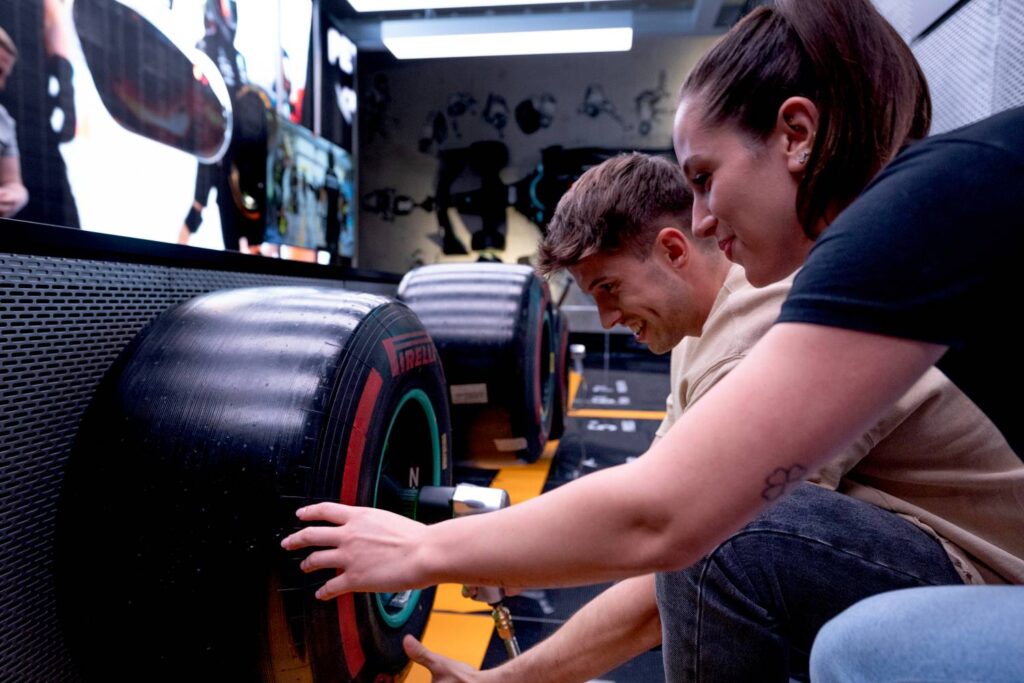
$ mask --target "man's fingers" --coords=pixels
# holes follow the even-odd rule
[[[340,504],[323,502],[301,508],[296,513],[297,517],[304,521],[325,521],[333,524],[340,525],[346,523],[351,516],[354,508]]]
[[[335,598],[345,593],[349,592],[344,574],[342,574],[327,582],[319,589],[314,593],[317,599],[325,601]]]
[[[341,551],[337,549],[330,549],[313,552],[302,561],[300,565],[302,571],[308,573],[324,569],[336,569],[343,572],[343,557]]]
[[[415,662],[430,669],[433,662],[432,653],[419,641],[413,635],[406,635],[402,643],[405,652],[410,659]]]
[[[290,535],[281,541],[281,546],[287,550],[295,550],[308,547],[337,546],[340,541],[340,530],[336,527],[308,527]]]

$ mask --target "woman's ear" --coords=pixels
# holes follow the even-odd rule
[[[782,103],[779,109],[776,127],[776,131],[783,143],[789,171],[797,175],[803,175],[806,171],[808,162],[812,154],[819,121],[819,111],[812,101],[804,97],[790,97]]]

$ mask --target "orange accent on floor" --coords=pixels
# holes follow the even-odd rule
[[[622,419],[649,420],[663,420],[666,415],[666,411],[628,410],[600,409],[580,409],[569,411],[569,417],[580,418],[599,418]]]
[[[438,611],[435,603],[435,609],[430,615],[422,641],[428,649],[443,655],[466,663],[478,669],[482,664],[494,631],[494,622],[490,615],[450,614]],[[414,664],[404,683],[429,683],[431,676],[424,667]]]
[[[518,503],[540,495],[547,479],[554,455],[558,445],[558,441],[549,441],[546,446],[540,458],[534,463],[518,463],[502,467],[490,486],[507,490],[512,504]]]
[[[583,377],[575,372],[570,370],[569,377],[569,390],[568,403],[567,403],[570,413],[571,412],[575,397],[582,382]]]
[[[440,584],[437,589],[433,606],[434,611],[458,613],[485,613],[489,614],[490,610],[489,606],[481,602],[464,597],[461,592],[462,586],[458,584]]]

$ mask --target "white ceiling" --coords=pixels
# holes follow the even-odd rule
[[[705,35],[722,33],[746,11],[769,0],[615,0],[603,2],[575,3],[485,9],[431,10],[411,12],[356,13],[345,0],[323,0],[330,11],[340,23],[344,31],[363,50],[384,50],[380,38],[380,22],[385,19],[410,19],[447,16],[465,16],[484,17],[502,15],[554,13],[564,14],[627,9],[633,12],[634,34],[639,37],[661,35]]]

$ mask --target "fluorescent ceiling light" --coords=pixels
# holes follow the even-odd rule
[[[358,12],[383,12],[409,10],[462,8],[469,7],[490,7],[528,5],[577,3],[590,1],[605,2],[614,0],[348,0],[350,5]]]
[[[398,59],[417,59],[426,58],[629,51],[632,44],[632,13],[628,12],[588,12],[461,18],[448,18],[383,21],[381,25],[381,41]]]

